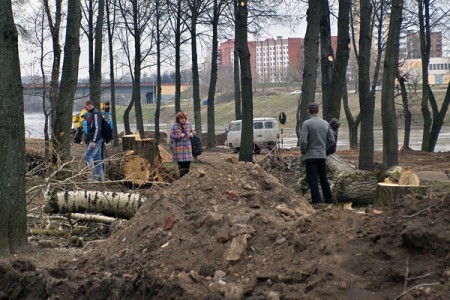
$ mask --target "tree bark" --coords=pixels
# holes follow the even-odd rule
[[[50,213],[95,212],[101,213],[107,216],[126,218],[132,218],[138,210],[147,199],[139,194],[137,193],[128,193],[101,191],[67,191],[65,192],[52,193],[47,199],[47,203],[45,207],[45,212]]]
[[[61,82],[57,109],[56,107],[54,134],[52,139],[53,151],[53,162],[55,163],[60,160],[64,161],[70,159],[71,147],[71,124],[74,98],[77,86],[80,50],[79,41],[80,36],[81,12],[80,0],[68,0],[68,15],[66,33],[66,40],[64,50],[64,57]]]
[[[383,138],[383,164],[385,168],[389,168],[398,164],[398,131],[394,97],[395,79],[398,68],[399,46],[400,33],[402,21],[403,4],[403,0],[393,0],[392,4],[389,27],[389,33],[387,43],[384,67],[382,96],[381,103],[382,118]]]
[[[0,197],[0,256],[7,255],[16,251],[26,244],[27,238],[25,180],[25,136],[23,94],[18,47],[18,34],[14,22],[11,0],[0,1],[0,102],[2,106],[0,113],[0,137],[2,141],[0,152],[2,159],[0,166]]]

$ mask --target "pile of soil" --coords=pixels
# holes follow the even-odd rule
[[[0,264],[0,299],[40,299],[47,298],[84,299],[154,298],[162,299],[395,299],[446,299],[450,293],[449,217],[450,201],[448,185],[440,185],[431,198],[411,196],[399,203],[381,210],[369,208],[360,214],[338,206],[311,208],[307,199],[298,195],[256,164],[238,162],[235,156],[212,152],[202,154],[200,161],[193,164],[191,173],[165,188],[142,191],[150,198],[134,218],[116,228],[109,239],[85,244],[82,251],[67,253],[65,258],[54,264],[41,265],[36,259],[16,258]]]

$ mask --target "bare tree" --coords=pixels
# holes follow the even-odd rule
[[[61,62],[61,56],[62,48],[59,40],[60,36],[60,32],[62,17],[62,0],[55,0],[54,15],[52,15],[52,8],[49,3],[49,0],[43,0],[43,2],[48,21],[49,28],[51,35],[52,39],[53,59],[51,75],[50,83],[49,96],[50,103],[51,107],[51,124],[52,136],[53,134],[54,124],[56,117],[55,115],[58,102],[59,92],[59,85]]]
[[[189,28],[191,44],[191,56],[192,80],[193,100],[194,114],[195,128],[196,134],[201,140],[202,134],[201,112],[200,85],[198,61],[197,45],[198,29],[197,27],[200,21],[201,16],[207,12],[208,8],[208,0],[187,0],[188,12],[188,16]]]
[[[116,106],[115,87],[115,79],[114,62],[113,39],[115,29],[116,9],[116,0],[107,0],[105,4],[106,6],[106,17],[108,37],[108,44],[110,75],[111,102],[111,106],[113,127],[113,144],[115,147],[119,146],[119,143],[117,127]]]
[[[85,17],[87,20],[87,28],[83,28],[88,40],[89,58],[89,76],[90,100],[93,101],[96,107],[100,107],[101,98],[102,68],[102,58],[103,36],[103,29],[105,5],[105,0],[87,0],[87,7],[82,6]],[[94,18],[95,12],[97,12],[97,17],[94,25]]]
[[[169,16],[170,27],[172,28],[174,39],[173,45],[175,49],[175,112],[181,111],[181,47],[188,40],[183,38],[184,34],[188,31],[188,27],[184,21],[186,6],[186,2],[181,0],[167,0],[167,4],[168,10],[170,17]]]
[[[443,102],[440,111],[433,92],[429,83],[429,75],[428,71],[431,49],[431,33],[433,26],[430,11],[433,5],[436,5],[436,1],[424,0],[418,0],[419,31],[420,37],[420,49],[422,65],[422,98],[421,109],[424,122],[423,129],[422,151],[426,151],[433,152],[437,142],[450,102],[450,98],[446,96]],[[450,9],[446,8],[447,9],[443,14],[443,16],[447,15],[450,11]],[[450,84],[448,89],[446,94],[450,94]],[[442,17],[437,18],[442,20]]]
[[[215,130],[215,100],[216,88],[218,76],[218,65],[217,61],[218,55],[218,36],[219,22],[220,18],[224,12],[224,10],[229,3],[229,0],[213,0],[213,6],[211,16],[209,17],[212,30],[212,40],[211,63],[210,80],[208,92],[207,122],[208,141],[207,144],[208,147],[213,147],[216,145]]]
[[[151,21],[154,16],[154,8],[148,1],[138,0],[124,1],[126,0],[119,0],[119,4],[120,10],[124,24],[124,32],[121,39],[122,47],[125,52],[132,77],[133,84],[131,101],[124,114],[125,133],[130,134],[129,113],[134,104],[135,109],[135,113],[137,130],[142,138],[144,137],[144,130],[141,100],[141,72],[143,67],[143,63],[152,52],[154,45],[153,35],[151,33]],[[133,51],[130,49],[132,44]]]
[[[79,64],[80,46],[79,46],[81,18],[81,11],[80,0],[69,0],[68,2],[66,35],[64,51],[64,58],[61,81],[57,107],[55,113],[56,118],[55,121],[54,134],[52,138],[53,154],[53,162],[55,163],[60,160],[64,161],[70,158],[71,148],[71,137],[70,133],[74,98],[77,86]]]
[[[337,42],[336,59],[332,70],[331,91],[328,116],[324,116],[328,121],[332,118],[340,119],[341,106],[341,102],[344,86],[346,89],[346,75],[350,52],[349,46],[350,42],[349,26],[350,22],[351,0],[339,0],[338,32]]]

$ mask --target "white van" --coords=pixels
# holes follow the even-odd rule
[[[270,149],[274,148],[278,144],[279,140],[280,134],[278,123],[274,118],[253,118],[253,139],[255,152],[258,153],[261,151],[261,148],[266,147]],[[225,141],[225,145],[231,148],[235,153],[239,151],[240,146],[241,142],[241,134],[242,120],[234,120],[236,121],[231,121],[227,128],[225,128],[227,135],[227,140]]]

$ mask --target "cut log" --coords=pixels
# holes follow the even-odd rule
[[[423,186],[403,185],[394,184],[388,183],[377,183],[376,199],[374,205],[377,206],[386,206],[395,203],[399,202],[405,195],[421,195],[427,197],[429,196],[429,191],[428,187]]]
[[[138,155],[134,155],[134,151],[129,151],[125,152],[119,153],[107,161],[108,177],[112,180],[123,180],[132,184],[138,186],[148,183],[150,179],[151,172],[151,168],[148,160]]]
[[[136,193],[128,193],[101,191],[66,191],[64,192],[55,192],[48,196],[45,208],[45,212],[50,213],[66,213],[79,212],[83,213],[88,212],[102,213],[103,215],[115,217],[130,218],[136,213],[139,208],[146,200],[146,198]]]

